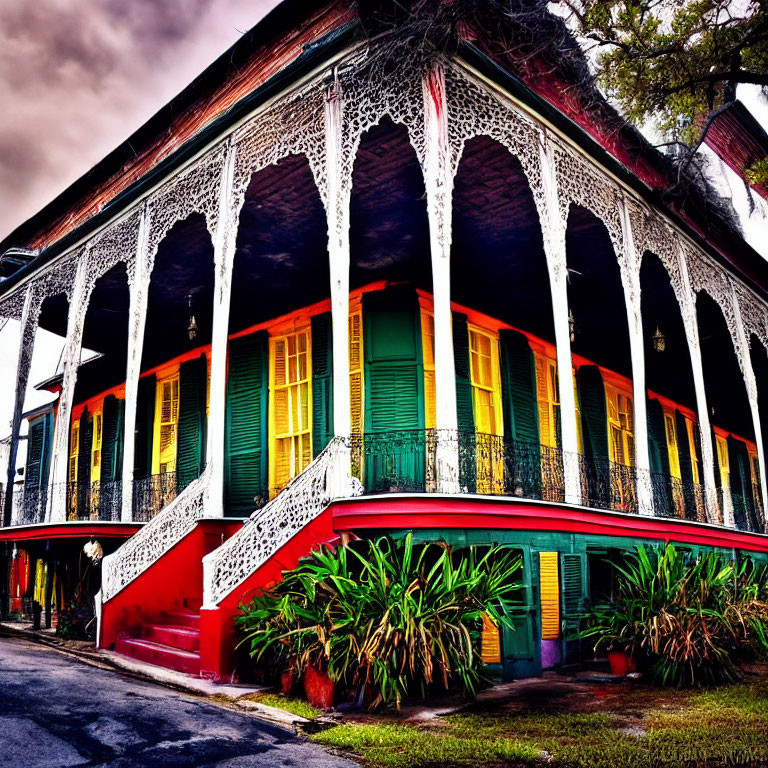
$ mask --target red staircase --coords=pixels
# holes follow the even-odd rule
[[[116,640],[115,651],[126,656],[145,662],[192,675],[200,675],[200,612],[184,608],[163,613],[160,621],[153,623],[144,623],[128,632],[122,632]]]

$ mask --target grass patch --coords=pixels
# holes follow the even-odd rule
[[[663,692],[642,685],[616,688],[619,695],[603,701],[594,701],[585,712],[584,697],[559,702],[550,709],[458,713],[423,727],[388,723],[339,726],[313,736],[314,740],[360,757],[371,768],[474,768],[506,766],[547,766],[553,768],[694,768],[755,767],[768,765],[768,679],[764,678],[704,691]],[[575,711],[553,711],[555,706],[567,709],[570,702]]]
[[[244,696],[243,698],[269,706],[284,710],[290,713],[303,718],[312,719],[320,715],[321,711],[313,707],[304,700],[296,698],[289,698],[277,693],[258,693]]]

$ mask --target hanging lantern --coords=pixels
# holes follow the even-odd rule
[[[666,348],[666,338],[665,336],[658,326],[657,327],[652,337],[653,349],[659,353],[663,353]]]
[[[572,344],[575,340],[575,322],[573,312],[572,310],[569,310],[568,320],[569,326],[569,331],[570,341]]]
[[[198,330],[197,322],[192,310],[192,296],[190,293],[187,297],[188,303],[189,317],[189,321],[187,329],[190,342],[196,338]]]

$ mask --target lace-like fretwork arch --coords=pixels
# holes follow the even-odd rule
[[[710,259],[703,253],[685,243],[684,249],[692,289],[695,295],[703,291],[711,297],[721,310],[727,326],[742,374],[746,376],[745,355],[749,351],[744,349],[738,327],[731,285],[731,280],[724,270]]]
[[[753,334],[768,351],[768,312],[764,304],[750,291],[736,282],[734,285],[743,325],[748,342]]]
[[[148,236],[146,254],[145,274],[151,273],[155,255],[161,242],[175,224],[186,219],[193,213],[203,213],[211,238],[215,237],[219,213],[219,202],[221,190],[221,182],[226,151],[226,143],[221,143],[187,169],[169,181],[147,201],[148,223]]]
[[[485,88],[469,75],[453,67],[446,67],[446,81],[448,120],[448,133],[451,153],[452,177],[456,174],[466,143],[474,137],[483,135],[497,141],[507,148],[518,160],[528,181],[541,221],[546,220],[546,205],[539,149],[542,139],[542,129],[513,106]]]
[[[97,280],[122,261],[126,267],[129,285],[133,284],[136,271],[136,256],[138,243],[140,215],[138,210],[134,210],[97,235],[89,244],[88,281],[92,290]]]
[[[352,172],[356,154],[364,134],[387,116],[394,122],[405,126],[419,162],[423,170],[426,160],[426,146],[423,97],[421,83],[423,68],[415,59],[407,59],[395,67],[387,54],[386,39],[371,50],[367,59],[359,65],[357,59],[340,72],[339,79],[344,102],[343,137],[340,155],[340,175],[341,197],[347,200],[351,192]]]
[[[233,143],[236,148],[233,188],[231,197],[232,207],[229,212],[230,220],[236,220],[244,203],[246,191],[254,174],[290,155],[302,155],[307,158],[323,203],[327,208],[327,184],[324,111],[324,90],[322,82],[318,80],[298,91],[291,94],[272,108],[256,116],[233,136]]]

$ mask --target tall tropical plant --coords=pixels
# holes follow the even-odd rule
[[[236,623],[253,658],[278,668],[290,665],[300,674],[310,665],[325,669],[333,680],[341,681],[360,694],[364,686],[372,691],[370,709],[383,704],[399,706],[404,696],[414,692],[425,698],[432,684],[457,688],[470,697],[489,676],[478,653],[484,615],[496,625],[512,626],[509,616],[518,586],[521,557],[502,547],[470,547],[454,550],[442,543],[415,544],[411,534],[399,539],[388,537],[350,543],[333,550],[325,548],[313,553],[293,570],[284,573],[282,581],[244,607]]]
[[[738,675],[736,661],[747,649],[768,654],[768,597],[766,569],[758,567],[749,559],[733,562],[716,551],[695,558],[671,545],[658,549],[639,547],[620,562],[611,562],[617,573],[618,598],[613,606],[596,607],[585,617],[579,637],[595,639],[596,650],[606,646],[625,650],[636,658],[647,660],[652,678],[661,684],[682,686],[733,681]]]

